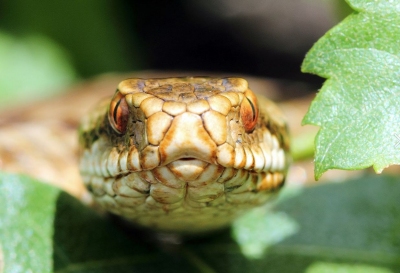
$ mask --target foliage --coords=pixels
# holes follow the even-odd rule
[[[34,181],[26,177],[19,177],[11,175],[0,175],[0,248],[4,257],[0,259],[0,272],[20,273],[31,272],[52,272],[51,268],[52,264],[52,236],[56,202],[59,190]]]
[[[376,171],[380,172],[386,167],[393,164],[400,164],[400,120],[398,116],[400,105],[400,86],[399,82],[400,68],[400,48],[398,44],[400,37],[400,6],[397,1],[383,0],[376,1],[368,0],[348,0],[349,4],[356,12],[332,29],[317,42],[307,55],[302,66],[303,71],[317,74],[328,79],[315,99],[303,121],[304,124],[311,124],[322,126],[316,138],[315,169],[315,175],[318,179],[327,169],[359,169],[373,166]]]
[[[368,177],[340,184],[328,184],[297,190],[289,189],[273,207],[258,209],[238,220],[233,226],[232,231],[225,230],[207,237],[190,239],[181,244],[168,244],[159,240],[153,234],[128,227],[116,219],[102,216],[84,206],[72,197],[51,187],[26,178],[13,175],[1,175],[0,180],[0,206],[2,218],[0,224],[0,245],[3,252],[4,272],[73,272],[77,273],[98,272],[294,272],[399,272],[400,250],[400,210],[398,206],[400,183],[393,177]]]
[[[8,106],[11,104],[19,104],[26,103],[44,96],[56,93],[63,86],[71,84],[76,79],[76,74],[65,52],[51,40],[42,36],[36,35],[32,35],[21,38],[17,38],[0,31],[0,106]]]

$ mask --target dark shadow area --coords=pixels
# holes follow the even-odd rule
[[[298,223],[300,227],[299,232],[271,248],[268,252],[271,253],[262,262],[272,268],[280,268],[284,272],[291,272],[290,268],[306,268],[306,265],[315,262],[337,263],[351,265],[365,265],[389,269],[393,272],[400,272],[400,208],[398,204],[400,197],[400,184],[398,177],[372,175],[342,183],[330,183],[307,188],[302,194],[279,204],[275,209],[285,213]]]
[[[178,0],[164,1],[159,0],[141,1],[112,1],[104,0],[72,1],[57,3],[47,0],[29,3],[7,0],[0,3],[0,21],[3,30],[19,37],[32,34],[45,36],[57,43],[67,53],[80,76],[86,78],[107,72],[122,72],[147,69],[156,70],[169,70],[219,72],[237,73],[307,82],[319,87],[323,80],[318,77],[300,73],[300,66],[307,51],[320,36],[334,24],[331,13],[316,2],[309,14],[298,15],[297,6],[307,11],[307,6],[292,0],[270,2],[275,4],[265,7],[265,1],[255,0],[247,7],[238,7],[233,19],[224,15],[225,9],[218,6],[227,4],[227,8],[236,6],[237,1],[219,1],[207,7],[197,0],[185,1]],[[278,25],[283,26],[288,25],[287,29],[277,30]],[[260,12],[260,8],[265,8],[266,12]],[[294,46],[302,39],[299,47]]]
[[[121,18],[128,29],[135,29],[141,44],[141,48],[146,55],[145,69],[170,70],[188,70],[238,73],[309,82],[319,86],[324,81],[318,77],[300,73],[300,67],[306,51],[293,54],[282,52],[266,47],[255,47],[252,41],[241,42],[232,34],[237,22],[224,23],[219,21],[203,10],[197,8],[194,1],[185,2],[181,1],[167,1],[151,0],[135,2],[125,1],[125,8],[121,13]],[[264,26],[260,21],[260,29]],[[308,46],[312,46],[313,40]]]
[[[168,244],[156,240],[155,235],[149,232],[128,227],[108,217],[102,217],[92,210],[86,207],[74,198],[64,192],[58,198],[54,230],[54,271],[71,269],[75,272],[170,272],[198,272],[198,265],[192,259],[196,260],[191,252],[189,259],[187,254],[194,245],[207,245],[213,242],[220,244],[229,244],[233,248],[239,248],[229,237],[229,230],[224,235],[218,234],[213,236],[190,240],[181,245]],[[218,261],[225,264],[222,254]]]
[[[260,259],[252,259],[245,256],[237,242],[231,236],[231,231],[227,229],[209,236],[184,240],[182,244],[170,244],[156,240],[151,233],[128,228],[117,221],[100,216],[63,192],[58,199],[54,238],[54,270],[73,270],[73,272],[212,272],[256,272],[304,272],[317,263],[323,263],[348,266],[363,266],[393,270],[390,272],[400,272],[400,210],[398,203],[400,196],[400,185],[397,178],[386,176],[373,176],[338,184],[326,184],[305,189],[298,195],[284,199],[274,207],[273,211],[285,214],[299,225],[298,232],[269,247]],[[268,229],[265,234],[275,231]]]

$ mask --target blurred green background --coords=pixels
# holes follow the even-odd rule
[[[8,107],[14,104],[27,103],[58,92],[68,85],[103,73],[141,70],[220,71],[309,82],[319,86],[322,80],[312,76],[301,74],[299,68],[306,52],[319,37],[350,11],[343,0],[251,0],[247,1],[231,0],[201,1],[202,0],[136,1],[87,0],[57,1],[3,0],[0,4],[0,108]]]

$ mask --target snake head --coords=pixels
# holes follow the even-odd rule
[[[240,203],[243,208],[263,203],[269,196],[283,185],[287,166],[288,141],[285,123],[280,112],[271,101],[256,96],[250,89],[246,80],[239,78],[221,78],[188,77],[184,78],[149,79],[128,79],[121,82],[110,102],[100,104],[96,111],[83,121],[81,128],[82,141],[81,172],[85,183],[98,201],[106,208],[118,214],[126,214],[143,226],[160,225],[160,229],[184,231],[196,223],[202,225],[192,230],[213,229],[229,222],[237,214],[227,209],[223,218],[206,222],[197,219],[196,209],[205,206],[220,206],[228,208],[236,207]],[[188,220],[167,218],[147,217],[145,212],[154,208],[161,208],[160,217],[168,217],[162,213],[179,208],[185,208],[191,216]],[[144,208],[139,214],[136,209],[136,203]],[[247,194],[245,198],[238,198],[242,194]]]
[[[268,153],[273,149],[272,145],[279,147],[282,141],[277,130],[268,124],[271,120],[268,113],[261,111],[257,98],[249,88],[246,80],[238,78],[215,79],[199,77],[188,78],[152,79],[148,80],[138,79],[129,79],[121,82],[110,104],[108,112],[108,122],[115,134],[110,136],[112,144],[119,143],[120,149],[135,147],[137,154],[137,162],[141,163],[133,169],[152,169],[182,159],[195,159],[228,167],[244,168],[257,171],[265,171],[271,167],[265,158]],[[284,169],[284,159],[278,160],[276,169]],[[281,158],[285,150],[280,149]],[[270,147],[263,145],[264,141],[268,143]]]

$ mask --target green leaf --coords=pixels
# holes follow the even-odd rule
[[[323,263],[316,263],[309,267],[306,271],[306,273],[361,273],[389,273],[394,272],[385,268],[363,265],[349,265],[345,264]]]
[[[280,203],[274,210],[284,213],[299,225],[299,232],[267,250],[264,263],[269,261],[280,268],[279,272],[290,272],[296,268],[295,272],[306,272],[321,263],[335,263],[344,267],[351,265],[362,268],[367,267],[377,268],[377,272],[386,272],[382,269],[391,270],[388,272],[399,272],[400,264],[400,208],[397,203],[400,198],[400,185],[398,177],[380,176],[370,176],[343,183],[328,184],[307,188],[299,195]],[[353,267],[353,271],[349,270],[343,272],[357,272]]]
[[[302,66],[302,71],[316,74],[328,79],[315,99],[303,121],[304,124],[313,124],[321,127],[315,142],[316,149],[315,156],[315,175],[317,179],[328,169],[344,169],[349,170],[360,169],[372,166],[379,173],[386,167],[393,164],[400,164],[400,119],[398,115],[400,107],[400,47],[398,43],[400,36],[400,6],[397,1],[348,0],[348,3],[357,11],[327,33],[317,42],[307,55]]]
[[[0,31],[0,106],[8,106],[13,103],[26,103],[61,91],[61,87],[71,84],[76,78],[76,74],[72,65],[65,51],[53,41],[43,36],[37,35],[32,35],[20,38],[17,38]]]
[[[48,186],[34,181],[26,177],[19,177],[15,175],[8,175],[0,174],[0,248],[2,251],[3,260],[0,256],[0,272],[12,273],[39,272],[43,273],[52,272],[52,244],[53,224],[55,209],[55,201],[59,192],[57,189]]]
[[[233,238],[239,245],[243,254],[250,259],[260,259],[265,253],[268,248],[274,245],[299,231],[299,227],[296,221],[295,221],[284,212],[271,210],[271,206],[269,205],[263,207],[254,209],[235,221],[232,227],[232,234]],[[278,200],[286,200],[286,198],[292,197],[300,194],[301,190],[298,188],[292,187],[294,188],[285,189],[280,195]]]
[[[101,273],[106,272],[269,272],[314,272],[322,268],[326,270],[340,269],[344,272],[358,272],[363,269],[378,273],[397,272],[400,265],[400,209],[398,205],[400,184],[396,178],[381,176],[375,176],[345,183],[323,185],[295,191],[288,189],[274,207],[261,208],[245,216],[233,225],[232,231],[224,230],[211,236],[191,239],[182,244],[170,245],[156,241],[154,234],[143,232],[125,227],[120,221],[109,221],[95,214],[68,195],[61,195],[58,201],[54,240],[55,247],[54,258],[55,272]],[[258,238],[258,244],[244,238]]]
[[[182,243],[167,244],[168,239],[175,239],[131,228],[119,219],[98,214],[69,195],[51,187],[26,178],[2,174],[0,181],[1,207],[0,240],[5,266],[3,272],[20,272],[95,273],[118,272],[251,272],[308,272],[375,272],[380,273],[399,272],[400,262],[400,210],[398,203],[400,196],[400,184],[397,178],[382,176],[374,176],[339,184],[328,184],[297,190],[287,189],[275,205],[261,208],[238,220],[233,226],[232,231],[227,229],[209,236],[189,239]]]

